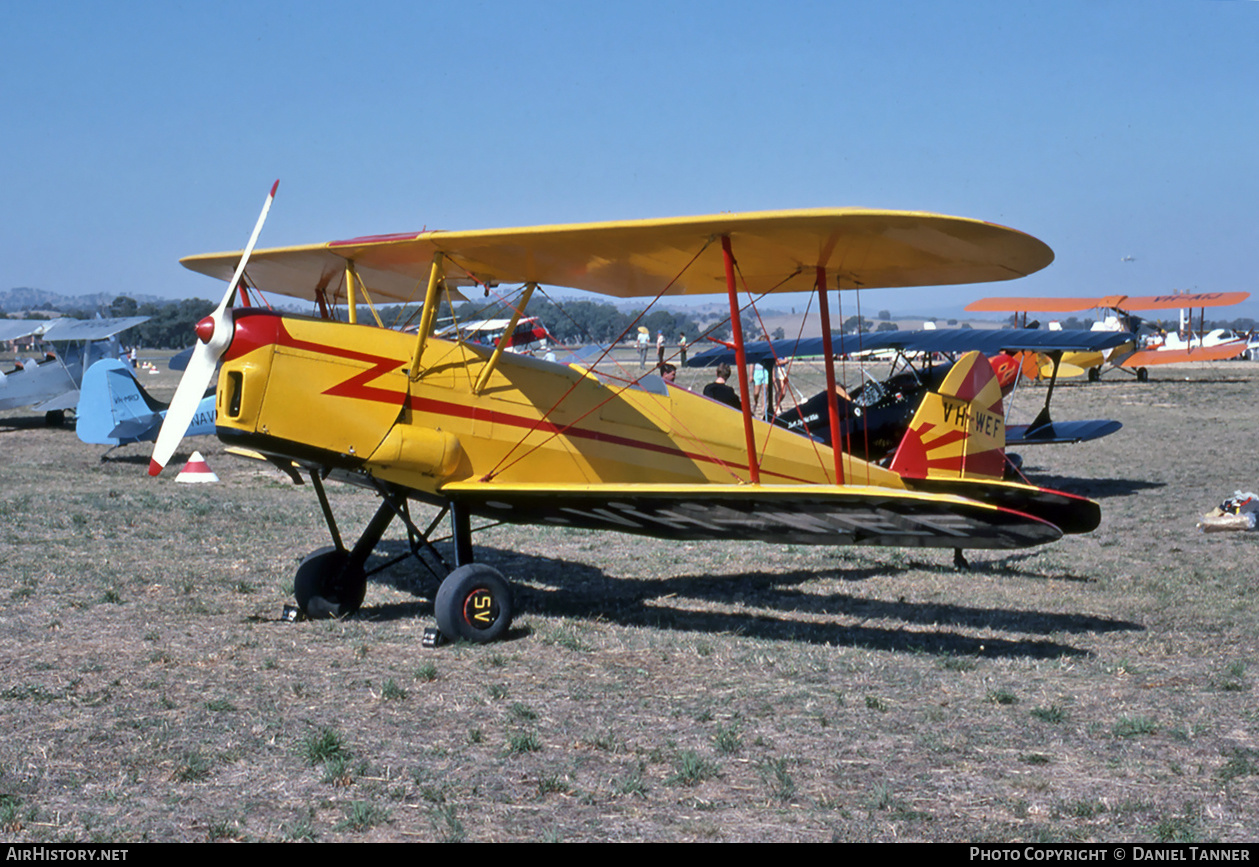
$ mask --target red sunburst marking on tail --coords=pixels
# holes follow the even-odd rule
[[[1005,433],[1000,384],[989,361],[977,351],[963,357],[944,380],[938,393],[931,393],[925,396],[892,462],[891,468],[903,476],[913,478],[1001,478],[1004,472]]]

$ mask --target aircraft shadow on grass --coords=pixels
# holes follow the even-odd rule
[[[870,599],[841,593],[818,595],[801,591],[800,586],[828,574],[843,580],[864,580],[926,569],[946,571],[952,567],[915,565],[797,570],[776,574],[757,571],[722,577],[694,574],[658,579],[615,578],[590,565],[494,548],[477,548],[478,559],[506,574],[529,574],[530,584],[516,584],[515,605],[517,612],[539,612],[580,619],[609,621],[625,626],[697,632],[734,633],[753,638],[904,652],[1012,658],[1051,658],[1089,655],[1089,650],[1038,636],[1144,630],[1139,623],[1096,616],[962,605]],[[430,599],[438,581],[411,558],[371,578]],[[420,601],[364,607],[360,615],[373,620],[394,620],[431,614],[431,602]],[[902,621],[906,629],[805,621],[776,616],[766,610],[800,615]],[[715,604],[742,603],[756,610],[745,612],[689,610],[672,603],[675,597]],[[407,552],[405,541],[383,541],[368,569]],[[1020,640],[963,634],[962,629],[990,629],[1028,636]],[[1010,556],[990,565],[1007,573],[1018,560]],[[1078,576],[1054,576],[1060,580],[1082,581]],[[988,563],[976,567],[987,571]]]
[[[147,468],[151,459],[147,450],[128,453],[110,453],[110,449],[101,454],[100,459],[101,463],[109,465],[116,464]],[[171,466],[181,467],[191,459],[193,451],[185,449],[172,454]],[[211,460],[215,459],[211,455]]]
[[[1091,478],[1064,476],[1045,472],[1035,467],[1025,467],[1024,470],[1035,484],[1098,500],[1119,497],[1133,496],[1140,492],[1165,487],[1167,483],[1140,479],[1110,478]]]
[[[28,430],[64,430],[73,434],[73,425],[50,425],[44,415],[32,416],[15,415],[0,418],[0,433],[10,433]]]

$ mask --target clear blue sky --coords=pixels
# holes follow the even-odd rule
[[[222,285],[179,267],[179,256],[242,247],[272,179],[282,184],[260,245],[271,246],[424,228],[459,229],[767,209],[848,205],[934,211],[1002,222],[1036,235],[1056,250],[1056,263],[1029,279],[985,287],[869,293],[862,306],[900,311],[949,309],[986,294],[1080,295],[1259,289],[1259,3],[1248,0],[1062,0],[741,2],[67,2],[6,2],[0,37],[0,91],[4,105],[0,287],[30,286],[73,295],[97,290],[217,298]]]

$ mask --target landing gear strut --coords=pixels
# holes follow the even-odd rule
[[[514,611],[510,583],[492,567],[474,562],[471,540],[470,516],[460,504],[451,503],[424,532],[411,521],[406,497],[387,485],[377,484],[382,503],[352,549],[345,549],[318,472],[312,472],[310,476],[335,545],[315,550],[302,561],[295,576],[295,594],[298,606],[308,618],[349,617],[361,607],[366,592],[366,562],[395,516],[406,524],[411,551],[373,570],[378,572],[412,555],[439,580],[434,606],[438,626],[445,639],[484,643],[503,637],[510,627]],[[442,578],[420,554],[427,549],[444,568],[445,562],[427,539],[449,511],[451,521],[455,568]]]

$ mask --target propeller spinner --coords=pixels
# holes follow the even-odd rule
[[[196,409],[214,374],[218,362],[230,343],[233,332],[233,317],[230,305],[266,219],[280,182],[276,180],[269,193],[231,281],[217,308],[196,326],[198,340],[166,415],[154,447],[148,472],[153,477],[160,473],[179,445],[195,414]]]

